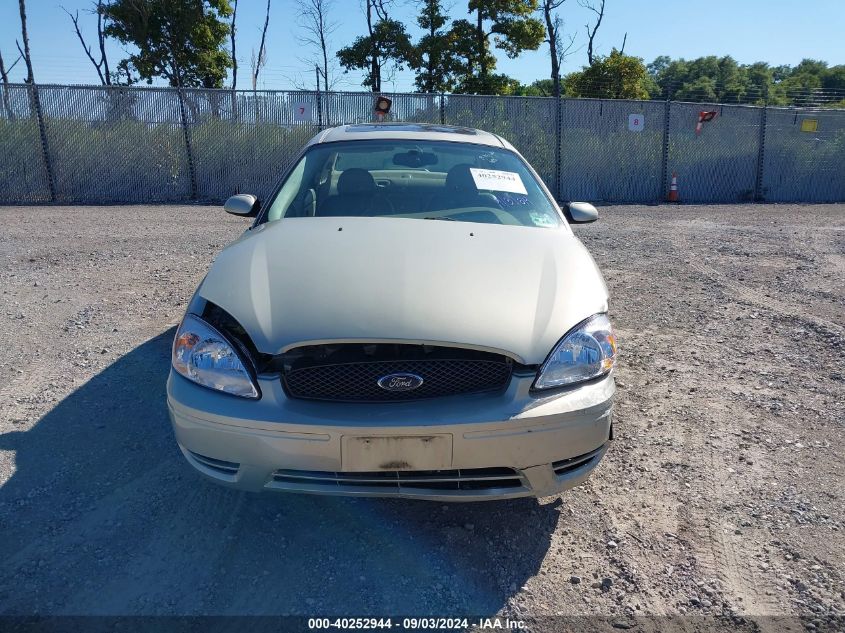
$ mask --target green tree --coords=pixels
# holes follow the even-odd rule
[[[449,33],[450,37],[451,61],[455,82],[454,93],[472,93],[477,92],[480,84],[478,71],[479,63],[479,51],[477,47],[477,42],[475,26],[467,20],[461,19],[453,22]],[[496,59],[490,50],[489,43],[485,42],[482,51],[484,62],[488,68],[495,68]]]
[[[791,71],[788,77],[781,82],[780,87],[790,104],[801,105],[816,105],[818,101],[823,100],[816,97],[823,97],[820,92],[822,88],[822,76],[827,70],[827,64],[823,61],[804,59],[795,67]]]
[[[774,105],[821,105],[837,99],[837,95],[827,92],[825,82],[833,69],[829,69],[826,62],[808,59],[804,59],[796,67],[779,66],[772,69],[772,83],[769,87],[768,102]]]
[[[528,85],[523,87],[523,94],[527,96],[540,96],[547,97],[555,95],[555,87],[553,79],[541,79],[535,81]]]
[[[555,93],[555,87],[552,79],[540,79],[527,84],[518,83],[514,84],[512,90],[509,94],[516,96],[526,96],[549,97],[553,97]]]
[[[746,100],[758,105],[764,104],[768,98],[773,82],[773,71],[766,62],[756,62],[745,67],[747,86]]]
[[[780,82],[786,79],[790,75],[792,68],[788,65],[780,65],[772,68],[773,81],[776,83]]]
[[[652,95],[653,97],[668,98],[674,98],[674,94],[680,86],[682,86],[689,73],[689,64],[683,59],[673,60],[667,56],[659,56],[652,63],[648,65],[647,69],[657,89]]]
[[[582,71],[571,73],[564,78],[564,92],[566,96],[620,99],[649,99],[650,78],[646,66],[640,58],[623,54],[614,48],[608,56],[594,56],[593,65],[584,67]]]
[[[389,17],[386,8],[386,0],[365,0],[365,11],[367,22],[367,35],[357,37],[351,45],[341,49],[337,53],[338,59],[347,72],[351,70],[366,70],[363,85],[375,92],[381,92],[384,71],[392,72],[402,70],[406,64],[412,67],[416,64],[416,51],[402,23]]]
[[[681,101],[704,102],[718,102],[717,87],[715,78],[707,76],[700,76],[692,81],[684,83],[682,87],[675,92],[674,98]]]
[[[704,57],[693,60],[675,59],[661,55],[648,65],[649,75],[655,86],[650,92],[653,97],[682,99],[680,100],[781,105],[817,105],[834,104],[842,99],[845,89],[845,66],[828,67],[824,61],[806,59],[794,67],[783,65],[772,67],[764,62],[741,65],[728,55],[720,58],[714,56]]]
[[[688,61],[683,59],[671,60],[665,56],[660,56],[648,66],[649,74],[657,86],[651,96],[696,101],[746,102],[750,86],[747,66],[741,66],[730,56],[721,57],[709,56]]]
[[[664,55],[656,57],[655,60],[647,65],[647,70],[655,79],[665,73],[667,68],[673,63],[671,57]]]
[[[495,59],[491,52],[491,37],[493,46],[505,52],[508,57],[515,58],[525,50],[537,50],[545,40],[545,29],[542,22],[532,15],[539,9],[538,0],[469,0],[468,12],[474,15],[474,24],[465,19],[453,22],[452,33],[455,55],[462,59],[457,89],[461,92],[474,92],[484,94],[498,94],[498,91],[513,86],[501,75],[494,75]]]
[[[561,94],[561,76],[560,69],[563,62],[570,53],[575,41],[575,35],[568,36],[565,41],[563,20],[556,12],[567,0],[542,0],[542,12],[545,20],[546,40],[549,46],[549,51],[551,71],[550,76],[552,83],[552,95],[559,98]]]
[[[484,77],[474,75],[465,78],[460,85],[460,93],[469,94],[516,95],[521,94],[522,86],[519,81],[504,74],[500,73],[489,73]]]
[[[845,65],[837,65],[826,70],[822,77],[822,87],[826,90],[833,90],[845,92]]]
[[[416,72],[415,85],[418,91],[426,93],[451,91],[454,87],[454,72],[455,66],[452,62],[453,56],[450,48],[454,38],[452,32],[444,29],[447,19],[441,0],[422,0],[421,12],[417,18],[417,25],[426,32],[417,44],[413,62],[413,67]]]
[[[223,20],[231,15],[232,9],[228,0],[114,0],[101,9],[108,21],[104,34],[138,49],[118,64],[118,73],[126,83],[133,83],[139,79],[152,83],[155,77],[165,78],[171,86],[220,88],[232,63],[231,57],[225,47],[230,26]]]
[[[347,70],[366,70],[362,85],[370,87],[373,92],[381,92],[386,67],[393,71],[402,70],[405,64],[411,65],[414,58],[414,50],[403,24],[392,19],[378,21],[373,27],[372,35],[359,37],[349,46],[339,50],[337,54],[340,64]]]
[[[720,102],[731,103],[739,103],[744,102],[747,91],[747,68],[739,66],[735,60],[730,56],[726,56],[719,59],[718,64],[718,72],[716,77],[717,87],[717,97]]]

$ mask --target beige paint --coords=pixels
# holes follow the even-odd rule
[[[398,218],[290,218],[258,226],[220,253],[200,289],[200,295],[229,311],[250,334],[259,351],[272,354],[309,342],[393,340],[436,343],[502,351],[527,364],[540,364],[563,335],[581,320],[607,309],[607,292],[600,274],[589,253],[567,227],[552,229]]]

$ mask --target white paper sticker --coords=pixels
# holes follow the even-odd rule
[[[469,168],[477,189],[482,190],[500,191],[527,195],[527,191],[518,173],[505,171],[475,168]]]
[[[629,114],[628,121],[628,129],[631,131],[638,132],[643,131],[644,127],[644,116],[641,114]]]
[[[312,104],[309,102],[304,102],[302,103],[294,103],[292,107],[294,111],[294,120],[297,121],[309,122],[313,120],[313,113]]]

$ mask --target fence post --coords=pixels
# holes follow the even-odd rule
[[[445,109],[445,95],[442,91],[440,94],[440,101],[439,105],[440,115],[440,124],[444,126],[446,122]]]
[[[177,92],[183,131],[184,141],[186,146],[187,158],[189,170],[191,189],[191,200],[196,200],[198,196],[198,190],[192,149],[191,134],[188,124],[182,90],[179,86]]]
[[[563,100],[560,95],[560,91],[558,90],[555,97],[555,147],[555,192],[558,202],[562,201],[562,132],[561,128],[563,119],[562,114]]]
[[[665,107],[664,124],[662,146],[661,178],[658,196],[658,202],[665,200],[667,196],[668,164],[669,154],[670,126],[671,101],[668,98],[665,103]]]
[[[767,103],[765,103],[761,109],[759,139],[756,176],[755,180],[754,199],[755,202],[763,202],[763,182],[765,143],[767,119]]]
[[[29,84],[31,93],[30,98],[35,111],[39,132],[43,158],[44,162],[51,202],[56,202],[56,190],[47,134],[37,85],[33,84]]]

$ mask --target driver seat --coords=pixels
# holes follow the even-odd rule
[[[367,216],[386,215],[393,213],[393,206],[389,200],[379,192],[376,184],[372,176],[367,170],[360,168],[350,168],[343,171],[338,179],[337,186],[338,194],[325,199],[321,206],[317,215],[322,216],[356,216],[363,217]]]

